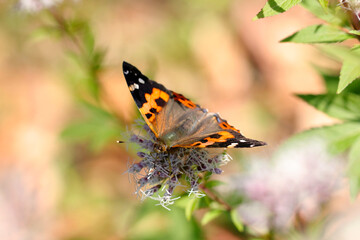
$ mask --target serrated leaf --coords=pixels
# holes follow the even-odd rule
[[[244,226],[237,211],[235,210],[237,209],[232,209],[230,213],[231,219],[234,225],[237,229],[239,232],[243,232],[244,230]]]
[[[208,188],[212,188],[217,186],[224,185],[225,183],[221,181],[217,180],[213,180],[206,182],[205,186]]]
[[[353,144],[350,150],[349,155],[348,173],[350,180],[350,189],[352,197],[355,198],[359,192],[360,186],[360,138],[358,137],[356,141]]]
[[[328,43],[341,42],[348,39],[354,38],[354,36],[343,31],[338,28],[332,26],[319,24],[321,25],[313,25],[305,28],[282,40],[280,41],[283,42],[308,43]]]
[[[300,3],[303,0],[268,0],[265,5],[261,10],[256,16],[253,20],[259,19],[275,15],[282,13],[288,10],[294,6]]]
[[[205,225],[216,218],[222,213],[224,212],[220,210],[211,210],[207,212],[203,217],[200,224]]]
[[[351,52],[357,55],[359,55],[359,59],[357,60],[352,59],[354,58],[349,59],[345,59],[342,66],[340,74],[340,79],[337,91],[337,93],[341,93],[347,86],[355,80],[360,77],[360,48],[358,45],[351,50]]]
[[[327,70],[316,67],[315,68],[322,77],[325,83],[326,87],[327,93],[331,93],[333,94],[337,93],[337,91],[339,83],[339,79],[340,77],[338,73],[331,73],[332,71]],[[349,84],[343,91],[343,93],[353,93],[359,95],[360,95],[360,84]]]
[[[194,198],[190,200],[187,204],[185,210],[185,215],[187,220],[190,221],[192,217],[193,212],[197,209],[199,200],[199,198]]]

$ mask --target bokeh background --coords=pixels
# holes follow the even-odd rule
[[[303,27],[320,22],[299,5],[282,15],[255,21],[251,20],[264,4],[264,0],[187,0],[181,1],[170,0],[68,1],[57,5],[65,18],[85,18],[94,33],[96,47],[105,51],[102,67],[97,73],[99,81],[99,103],[116,117],[116,121],[105,114],[93,118],[82,102],[87,96],[81,93],[81,70],[67,52],[74,47],[70,40],[45,36],[38,29],[50,20],[46,12],[25,11],[18,8],[15,1],[1,1],[0,10],[0,219],[0,239],[62,239],[67,240],[114,239],[243,239],[225,217],[203,226],[198,223],[205,211],[197,211],[193,220],[187,221],[181,201],[168,212],[149,199],[142,203],[134,191],[134,184],[126,173],[128,166],[136,157],[131,146],[116,144],[116,140],[124,139],[126,129],[139,115],[122,74],[121,64],[124,60],[138,67],[142,72],[171,89],[181,93],[209,110],[218,112],[247,136],[268,142],[268,146],[262,148],[229,151],[234,160],[224,167],[224,172],[218,179],[228,179],[245,169],[244,165],[256,158],[268,159],[281,143],[293,135],[307,129],[337,122],[295,98],[295,93],[320,93],[326,89],[314,65],[339,70],[339,65],[313,47],[291,43],[278,43],[284,38]],[[360,211],[359,201],[350,199],[346,178],[341,178],[340,183],[327,199],[326,211],[312,226],[321,226],[321,238],[301,238],[306,239],[357,239]],[[296,151],[287,161],[293,161]]]

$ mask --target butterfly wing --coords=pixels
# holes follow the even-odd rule
[[[226,120],[222,119],[218,114],[210,113],[182,95],[167,89],[162,85],[154,81],[150,80],[145,76],[136,68],[128,63],[124,62],[123,67],[124,74],[131,93],[140,111],[146,122],[159,140],[163,142],[169,147],[200,148],[208,147],[217,148],[229,148],[252,147],[266,145],[263,142],[247,138],[242,135],[240,131],[228,124]]]
[[[162,85],[154,81],[150,80],[137,69],[137,68],[126,62],[123,62],[123,72],[130,91],[139,110],[147,124],[158,138],[158,131],[156,117],[170,99],[171,92]]]
[[[179,147],[190,148],[192,147],[201,148],[249,148],[266,145],[266,143],[264,142],[248,138],[242,135],[239,130],[228,124],[226,120],[222,119],[218,114],[214,113],[209,113],[205,121],[207,121],[206,125],[208,126],[207,128],[194,134],[191,139],[183,139],[183,141],[178,143],[173,147]]]

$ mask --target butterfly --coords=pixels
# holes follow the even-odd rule
[[[216,113],[209,112],[182,95],[168,89],[162,85],[150,79],[144,75],[134,66],[124,61],[123,64],[123,72],[130,91],[140,112],[146,123],[154,134],[159,142],[162,143],[165,149],[176,148],[248,148],[266,145],[265,142],[247,138],[242,135],[240,131],[229,124]]]

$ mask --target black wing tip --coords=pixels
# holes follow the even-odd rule
[[[257,147],[269,145],[267,143],[262,141],[256,140],[252,140],[250,143],[250,147]]]
[[[122,63],[123,69],[124,71],[134,69],[132,68],[136,68],[134,66],[129,63],[125,61],[123,61],[123,65]]]
[[[245,140],[245,142],[241,142],[241,141],[240,139],[240,144],[234,147],[243,148],[249,148],[265,146],[267,145],[267,143],[262,141],[246,138],[242,140]]]
[[[260,141],[257,140],[257,146],[264,146],[268,145],[266,142]]]

